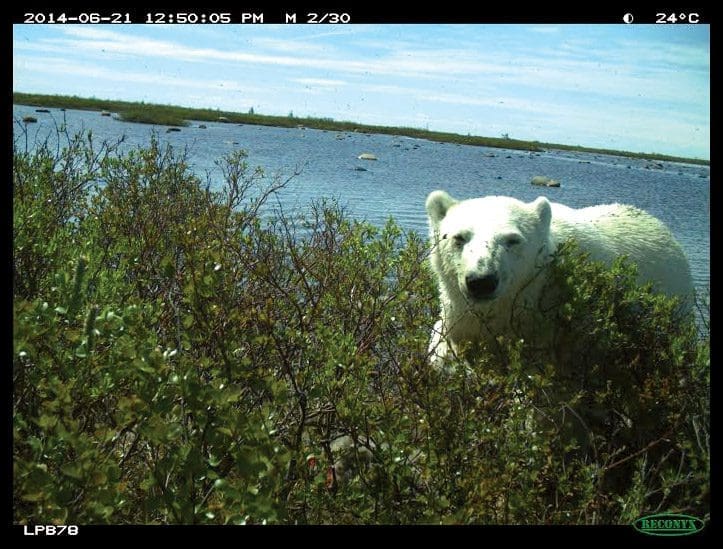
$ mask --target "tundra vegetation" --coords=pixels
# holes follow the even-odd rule
[[[286,116],[279,116],[258,114],[250,107],[246,113],[225,111],[208,108],[194,108],[138,102],[84,98],[72,96],[35,94],[13,92],[13,102],[17,104],[48,107],[86,110],[109,111],[116,113],[121,121],[173,126],[187,126],[189,120],[248,124],[295,128],[299,126],[328,131],[373,133],[404,136],[432,141],[536,152],[553,149],[614,155],[625,157],[706,165],[711,163],[707,160],[685,158],[648,152],[644,153],[585,147],[576,145],[556,144],[510,138],[508,134],[496,137],[465,135],[408,127],[395,127],[370,125],[349,121],[339,121],[328,118],[294,116],[293,111]]]
[[[313,202],[302,216],[284,212],[273,197],[293,183],[249,167],[242,151],[219,159],[222,185],[212,188],[189,170],[184,153],[158,143],[121,153],[117,143],[98,143],[88,134],[61,136],[61,147],[42,142],[29,149],[16,139],[13,157],[13,519],[18,524],[327,524],[331,523],[392,524],[628,524],[642,515],[667,511],[709,518],[709,339],[706,326],[675,314],[675,302],[633,284],[633,268],[622,260],[607,270],[566,246],[552,267],[568,292],[557,313],[561,333],[585,351],[553,361],[511,339],[442,374],[429,366],[427,348],[430,329],[439,313],[425,239],[390,220],[383,228],[354,220],[334,201]]]

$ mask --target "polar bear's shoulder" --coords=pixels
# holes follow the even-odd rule
[[[583,225],[592,224],[607,220],[616,221],[626,218],[653,218],[649,214],[642,210],[630,205],[615,203],[591,206],[582,208],[573,208],[562,204],[551,202],[552,216],[553,221],[565,224],[579,224]]]
[[[670,233],[661,221],[644,211],[636,207],[624,204],[615,203],[599,205],[576,209],[557,203],[551,203],[552,213],[551,232],[555,241],[559,242],[568,238],[575,238],[583,242],[602,241],[621,236],[632,237],[637,233],[645,238],[651,229],[668,237]]]

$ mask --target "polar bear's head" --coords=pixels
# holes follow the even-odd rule
[[[427,197],[426,206],[429,220],[432,249],[432,266],[447,291],[459,291],[468,303],[479,304],[490,303],[504,296],[509,296],[533,278],[547,255],[550,239],[551,206],[547,198],[541,197],[528,204],[510,197],[492,196],[468,200],[457,201],[444,191],[434,191]]]

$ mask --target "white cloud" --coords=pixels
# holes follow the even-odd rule
[[[183,78],[162,73],[148,72],[117,71],[112,69],[92,64],[73,62],[61,57],[30,58],[22,56],[13,57],[14,73],[24,72],[57,75],[74,78],[83,78],[100,81],[104,80],[178,88],[205,89],[222,88],[228,92],[248,93],[253,92],[264,92],[265,89],[228,80],[201,80],[190,78]]]
[[[299,83],[307,86],[322,87],[334,88],[346,85],[347,81],[330,79],[314,78],[294,78],[290,81]]]
[[[255,38],[251,40],[251,44],[256,48],[267,50],[269,49],[286,53],[305,54],[311,54],[318,55],[326,50],[322,45],[310,43],[300,40],[287,40],[271,38]]]
[[[405,48],[395,47],[382,56],[371,59],[355,58],[297,39],[256,38],[250,41],[287,54],[278,54],[256,51],[253,46],[248,49],[222,50],[209,47],[191,47],[172,41],[153,39],[97,28],[68,26],[61,30],[72,39],[65,38],[29,46],[38,51],[44,47],[53,52],[97,53],[160,58],[182,61],[262,65],[266,67],[278,66],[331,72],[338,74],[389,76],[424,79],[458,79],[462,82],[480,82],[487,86],[505,84],[546,90],[553,89],[585,94],[606,95],[617,97],[644,97],[649,100],[683,100],[694,103],[708,102],[709,95],[706,87],[691,87],[676,74],[675,64],[650,66],[628,60],[622,63],[603,62],[588,54],[589,59],[562,58],[552,50],[537,49],[537,55],[512,55],[506,62],[465,47],[445,49]],[[694,48],[675,49],[678,61],[695,60],[701,53]],[[643,59],[665,59],[665,55],[639,48]],[[566,44],[573,51],[591,51],[582,44]],[[620,58],[623,54],[621,49],[612,59]],[[18,49],[29,47],[19,44]]]

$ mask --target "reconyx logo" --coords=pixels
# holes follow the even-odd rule
[[[703,520],[687,515],[662,513],[639,518],[633,522],[633,526],[640,532],[651,535],[658,536],[680,536],[694,534],[702,530],[705,526]]]

